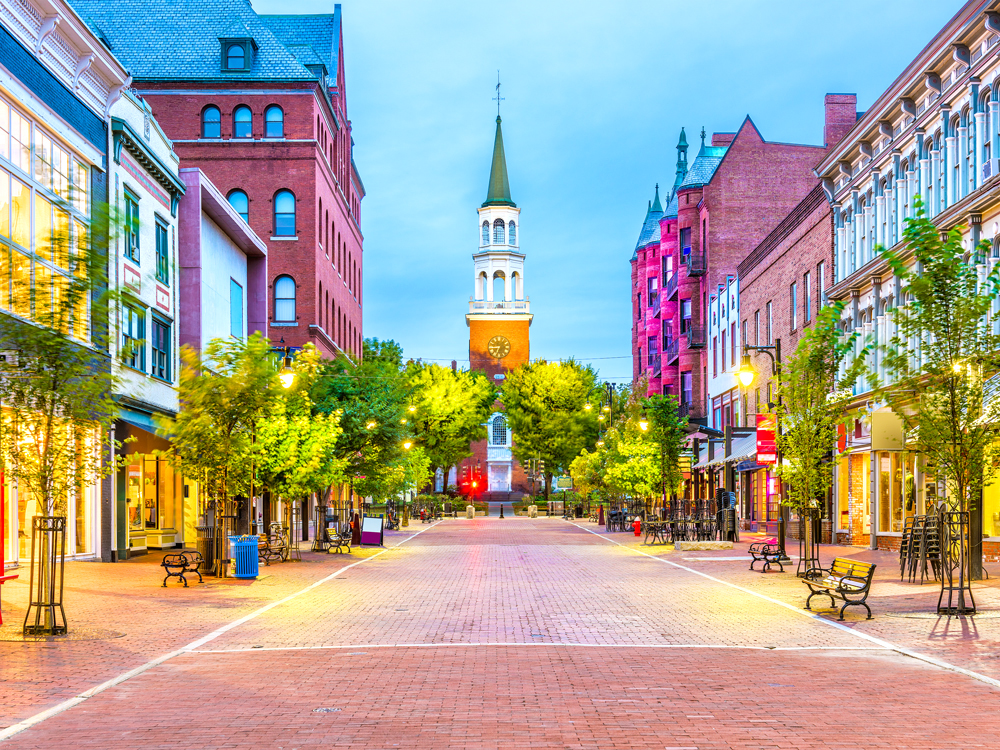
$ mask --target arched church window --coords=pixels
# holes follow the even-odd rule
[[[485,220],[482,225],[482,245],[489,245],[489,223]]]
[[[502,415],[497,415],[493,418],[491,433],[491,443],[495,446],[507,446],[507,425],[506,418]]]
[[[496,219],[493,224],[493,244],[504,244],[505,225],[503,219]]]
[[[510,245],[516,245],[516,225],[512,220],[508,225],[508,236]]]

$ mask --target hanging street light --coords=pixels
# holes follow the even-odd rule
[[[739,381],[744,388],[748,388],[752,386],[757,374],[751,364],[749,354],[744,353],[742,359],[740,367],[736,374]]]
[[[282,345],[281,349],[283,352],[283,365],[279,373],[279,379],[283,387],[287,389],[293,385],[295,377],[295,373],[292,367],[292,358],[290,352],[290,347]],[[279,343],[283,345],[284,341],[283,336]]]

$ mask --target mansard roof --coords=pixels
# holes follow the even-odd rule
[[[115,0],[70,0],[78,13],[91,27],[100,29],[114,53],[126,66],[136,80],[315,80],[317,75],[301,62],[314,56],[301,49],[294,51],[288,46],[309,47],[330,72],[336,74],[339,43],[340,5],[333,14],[320,16],[258,16],[246,0]],[[220,39],[248,37],[253,40],[256,50],[249,72],[222,71]]]

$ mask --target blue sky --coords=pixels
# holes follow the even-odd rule
[[[522,210],[519,240],[526,255],[525,288],[533,306],[532,357],[591,360],[605,378],[630,379],[630,259],[654,184],[672,185],[678,132],[685,125],[694,156],[698,130],[733,131],[749,113],[766,140],[821,144],[824,93],[857,92],[860,110],[866,110],[962,5],[956,2],[842,0],[837,4],[783,0],[768,2],[692,2],[510,0],[506,2],[345,0],[343,7],[348,106],[354,129],[355,156],[368,194],[363,203],[365,336],[396,339],[408,357],[462,362],[469,356],[465,314],[473,287],[472,254],[477,248],[477,208],[485,198],[494,133],[496,74],[501,71],[505,143],[512,196]],[[332,13],[329,0],[253,0],[260,13]]]

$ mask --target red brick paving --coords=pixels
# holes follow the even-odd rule
[[[947,748],[1000,747],[996,687],[896,653],[747,593],[640,554],[630,534],[609,535],[623,547],[557,519],[447,520],[410,541],[271,610],[13,737],[4,747],[145,748],[522,747],[587,748]],[[11,723],[192,640],[332,573],[339,559],[263,568],[273,577],[245,587],[222,584],[162,594],[147,562],[108,566],[76,564],[88,569],[75,606],[79,622],[124,631],[125,639],[73,644],[0,644],[4,723]],[[995,674],[992,662],[1000,619],[980,619],[973,630],[932,620],[890,618],[885,612],[925,609],[933,587],[893,584],[890,555],[880,562],[872,622],[853,617],[849,627],[965,667]],[[680,553],[649,547],[643,551],[799,607],[805,587],[790,574],[749,574],[743,561],[724,561],[745,549],[745,541],[736,551]],[[1000,592],[993,583],[976,587],[981,607],[1000,609]],[[119,597],[84,593],[100,580]],[[850,548],[851,556],[885,555]]]

